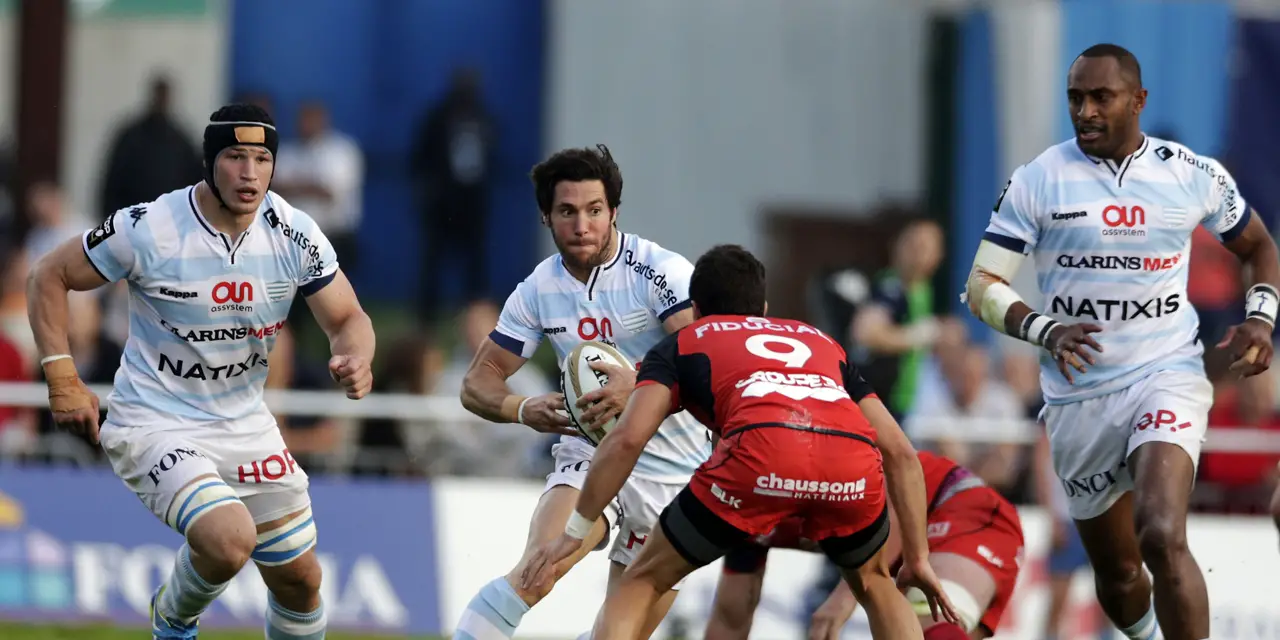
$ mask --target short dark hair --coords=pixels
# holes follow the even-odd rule
[[[1118,45],[1107,43],[1100,43],[1092,46],[1083,51],[1078,57],[1089,58],[1102,58],[1107,57],[1114,58],[1118,63],[1123,74],[1127,75],[1133,83],[1135,88],[1142,88],[1141,66],[1134,54],[1125,48]]]
[[[257,105],[241,103],[235,103],[221,107],[210,116],[210,122],[257,122],[275,127],[274,120],[265,109]]]
[[[766,281],[766,271],[764,265],[751,253],[739,245],[717,245],[699,257],[690,281],[689,290],[691,300],[696,304],[700,315],[731,315],[760,316],[765,313]]]
[[[576,182],[599,180],[603,185],[608,205],[611,211],[620,207],[623,182],[621,171],[606,145],[598,144],[593,148],[569,148],[557,152],[531,169],[530,177],[535,186],[535,196],[540,212],[549,214],[553,205],[556,184],[563,181]]]

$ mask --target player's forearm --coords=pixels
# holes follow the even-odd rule
[[[70,289],[60,269],[49,261],[41,260],[32,268],[27,281],[27,302],[29,321],[40,357],[45,357],[70,353],[68,332],[69,322],[69,307],[68,296]]]
[[[507,384],[506,379],[496,367],[487,362],[473,363],[471,368],[464,377],[460,398],[462,405],[470,412],[488,421],[498,423],[513,423],[518,422],[519,405],[525,397],[513,394]]]
[[[856,326],[854,333],[855,342],[877,354],[900,354],[911,350],[920,345],[920,341],[907,328],[886,324],[880,324],[867,327]]]
[[[908,447],[909,452],[884,452],[884,465],[890,501],[900,524],[900,534],[902,542],[902,555],[908,562],[927,557],[928,553],[926,530],[927,509],[925,485],[923,471],[916,453]]]
[[[637,444],[628,438],[605,437],[593,456],[590,468],[577,504],[576,512],[589,521],[594,521],[601,516],[606,506],[617,496],[633,469],[644,447],[644,442]],[[609,436],[620,435],[616,431]]]
[[[1245,264],[1252,274],[1253,284],[1267,284],[1280,290],[1280,251],[1274,241],[1268,236],[1265,240],[1258,242],[1245,260]]]
[[[376,349],[376,336],[369,316],[364,311],[357,311],[348,316],[329,336],[331,351],[332,355],[355,356],[361,358],[366,362],[372,362]]]

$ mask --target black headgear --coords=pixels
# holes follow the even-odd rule
[[[278,134],[274,125],[268,122],[258,121],[211,121],[206,126],[203,139],[204,179],[217,199],[225,206],[225,202],[222,197],[214,180],[213,172],[216,159],[223,150],[235,146],[258,146],[267,149],[274,158],[278,148]]]

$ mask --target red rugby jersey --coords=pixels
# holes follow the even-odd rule
[[[855,437],[874,443],[875,431],[855,403],[873,393],[838,343],[807,323],[785,319],[737,316],[706,316],[661,341],[647,353],[637,376],[637,387],[649,384],[661,384],[673,389],[673,412],[684,408],[715,433],[723,437],[747,427],[778,426]]]

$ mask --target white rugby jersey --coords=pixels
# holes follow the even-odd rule
[[[1072,139],[1050,148],[1033,161],[1015,171],[997,203],[984,239],[1013,250],[1033,253],[1039,286],[1045,297],[1043,312],[1064,323],[1094,322],[1104,329],[1094,336],[1104,350],[1085,374],[1074,371],[1075,384],[1069,384],[1046,355],[1042,360],[1041,382],[1047,404],[1063,404],[1115,392],[1160,369],[1203,373],[1202,348],[1196,338],[1198,320],[1186,294],[1191,234],[1201,224],[1224,241],[1237,237],[1247,225],[1251,213],[1228,172],[1214,159],[1196,155],[1182,145],[1147,136],[1138,150],[1120,163],[1087,156]]]
[[[585,340],[600,340],[613,346],[634,363],[640,363],[649,350],[667,334],[661,323],[672,315],[691,306],[687,290],[694,266],[684,257],[636,235],[616,232],[617,254],[610,262],[594,269],[586,283],[577,280],[566,269],[558,253],[542,261],[508,298],[490,339],[520,357],[531,358],[544,336],[549,338],[560,362],[576,345]],[[709,431],[685,411],[668,417],[646,447],[633,472],[636,477],[663,482],[685,481],[711,453]]]
[[[204,426],[255,431],[274,421],[262,398],[270,352],[296,293],[313,294],[333,280],[338,268],[334,250],[312,219],[270,191],[251,225],[236,239],[217,231],[197,209],[194,186],[163,195],[153,202],[122,209],[83,236],[82,245],[91,264],[108,281],[127,279],[130,292],[129,335],[108,401],[108,420],[115,426],[164,430]]]

